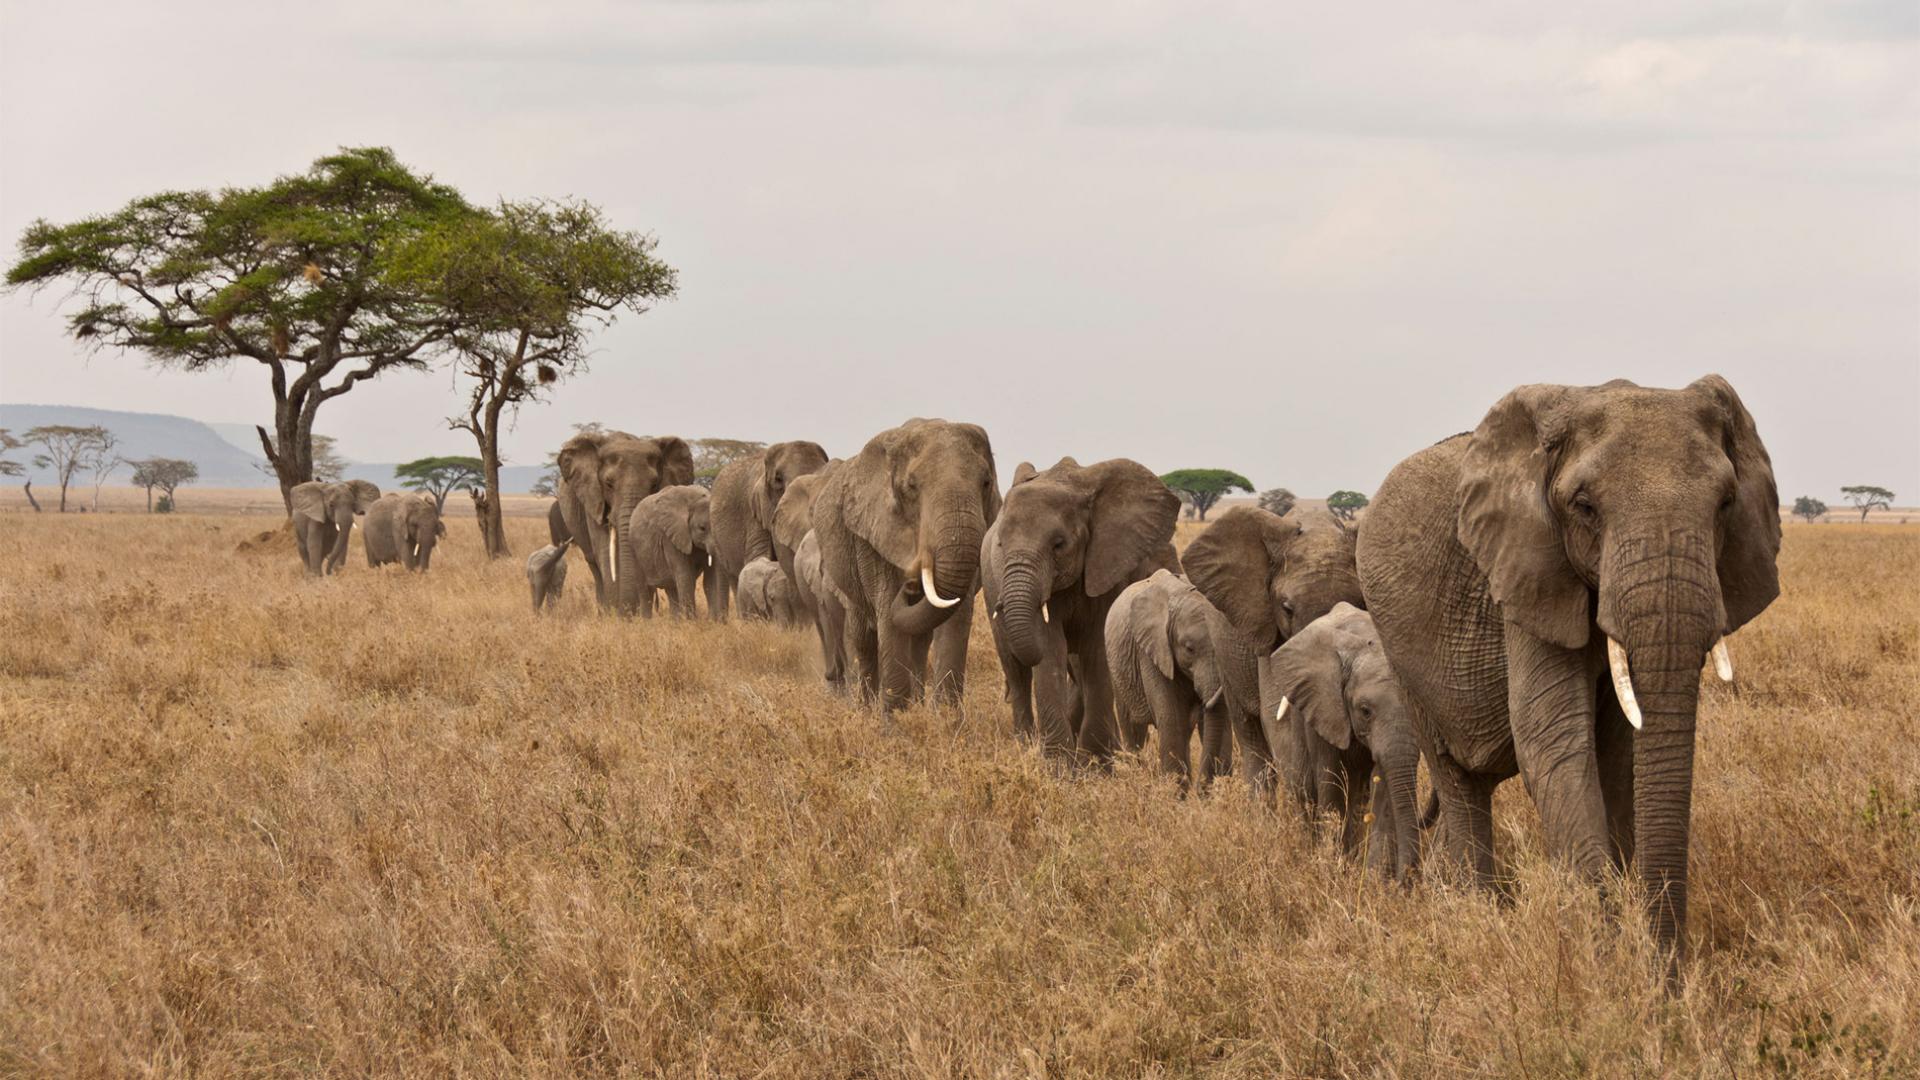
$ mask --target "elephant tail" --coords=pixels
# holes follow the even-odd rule
[[[1437,790],[1430,790],[1425,804],[1420,813],[1417,822],[1419,828],[1423,830],[1429,829],[1438,820],[1440,812],[1440,805]]]

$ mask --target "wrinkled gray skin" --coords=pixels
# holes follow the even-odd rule
[[[838,688],[844,684],[845,668],[845,630],[847,602],[827,578],[822,562],[816,533],[810,529],[804,534],[795,551],[794,563],[799,586],[811,607],[821,643],[824,675],[829,685]]]
[[[633,579],[636,558],[625,538],[634,511],[643,499],[669,486],[693,484],[694,472],[690,446],[678,436],[637,437],[623,432],[581,433],[564,443],[557,456],[562,523],[587,562],[594,579],[596,597],[602,608],[611,607],[626,615],[638,610],[643,589]]]
[[[1293,636],[1272,654],[1263,688],[1262,718],[1270,744],[1282,741],[1279,726],[1295,728],[1289,737],[1304,746],[1304,774],[1296,783],[1306,791],[1309,809],[1342,815],[1342,848],[1351,854],[1366,840],[1369,865],[1394,881],[1407,881],[1419,861],[1417,783],[1420,752],[1400,690],[1368,613],[1343,602]],[[1371,831],[1364,819],[1371,812]]]
[[[728,614],[730,598],[738,593],[740,575],[749,563],[762,556],[780,561],[784,572],[790,569],[790,563],[782,562],[772,536],[777,510],[789,485],[803,477],[820,472],[829,461],[821,445],[806,440],[775,443],[759,453],[731,462],[721,469],[713,482],[711,512],[713,532],[712,559],[713,585],[709,588],[710,618],[722,621]]]
[[[644,618],[653,617],[657,589],[665,589],[674,615],[689,619],[695,616],[695,584],[702,573],[710,573],[710,504],[708,492],[697,486],[671,486],[641,501],[631,516],[628,539],[634,553],[634,581],[639,591],[639,611]],[[709,579],[707,587],[711,599],[713,587]]]
[[[751,561],[742,569],[737,586],[740,616],[744,619],[768,620],[791,626],[794,622],[794,604],[787,577],[778,564],[768,557],[760,557]]]
[[[1355,568],[1353,533],[1327,511],[1296,508],[1283,517],[1255,507],[1233,507],[1215,519],[1183,553],[1181,562],[1193,584],[1223,615],[1242,639],[1231,652],[1257,686],[1264,658],[1289,637],[1342,602],[1365,607]],[[1242,774],[1258,800],[1267,801],[1283,777],[1301,777],[1303,748],[1291,740],[1280,746],[1270,745],[1258,706],[1232,713],[1234,739],[1239,743]],[[1303,800],[1307,792],[1295,786],[1290,795]]]
[[[379,498],[368,511],[363,540],[370,568],[397,562],[408,570],[426,572],[437,540],[445,535],[445,528],[435,499],[430,495],[418,493],[387,493]]]
[[[551,544],[537,550],[528,557],[526,568],[534,609],[537,613],[544,607],[558,606],[567,572],[565,555],[572,539],[564,538],[557,544]]]
[[[1114,684],[1116,713],[1122,725],[1151,723],[1157,730],[1161,771],[1179,778],[1184,790],[1191,776],[1190,746],[1195,729],[1200,731],[1203,752],[1199,786],[1203,789],[1227,767],[1231,710],[1256,708],[1258,691],[1247,665],[1221,658],[1239,639],[1223,616],[1183,578],[1163,568],[1122,590],[1108,614],[1105,631],[1108,658]]]
[[[824,670],[828,682],[836,687],[842,684],[844,669],[844,606],[836,599],[831,599],[832,610],[823,609],[819,598],[824,582],[806,580],[799,563],[799,550],[812,528],[812,506],[822,484],[839,462],[835,459],[818,471],[789,480],[775,511],[771,534],[776,560],[788,577],[795,619],[814,628],[819,636]],[[820,570],[817,538],[812,545],[813,573],[817,576]]]
[[[558,546],[572,539],[572,535],[566,523],[562,504],[557,500],[550,504],[547,516],[550,536],[550,545]]]
[[[846,599],[845,648],[857,667],[863,697],[890,712],[920,698],[926,686],[928,651],[934,651],[932,680],[936,699],[950,704],[961,697],[982,537],[998,513],[1000,502],[990,441],[979,426],[936,419],[915,419],[874,436],[859,453],[832,470],[815,499],[812,519],[827,577]],[[922,591],[923,570],[931,576],[935,592],[952,605],[944,607]]]
[[[321,576],[337,572],[344,563],[355,515],[367,513],[381,496],[379,488],[365,479],[335,482],[312,481],[296,485],[290,492],[293,531],[303,564],[309,576]]]
[[[1433,769],[1444,812],[1446,851],[1484,884],[1494,872],[1491,796],[1499,781],[1520,772],[1538,809],[1548,850],[1595,881],[1612,866],[1631,866],[1649,889],[1653,933],[1677,969],[1684,942],[1693,761],[1700,672],[1711,645],[1761,613],[1777,595],[1778,501],[1770,461],[1751,417],[1727,381],[1712,375],[1680,390],[1646,389],[1621,380],[1596,387],[1525,385],[1498,401],[1475,431],[1421,451],[1398,465],[1382,485],[1360,526],[1359,570],[1369,606]],[[1609,679],[1608,638],[1624,647],[1645,728],[1631,729]]]
[[[1017,469],[989,543],[983,544],[984,576],[990,583],[988,608],[1014,708],[1016,731],[1024,729],[1033,673],[1039,668],[1043,683],[1034,722],[1048,756],[1103,760],[1120,747],[1136,747],[1142,734],[1131,724],[1123,731],[1116,727],[1106,644],[1107,613],[1124,588],[1171,561],[1177,567],[1170,543],[1180,502],[1144,465],[1121,458],[1085,466],[1065,458],[1041,473],[1024,464]],[[1077,732],[1055,702],[1060,681],[1069,675],[1079,700],[1080,721]]]

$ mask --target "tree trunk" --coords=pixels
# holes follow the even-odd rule
[[[37,513],[42,512],[42,508],[38,503],[31,490],[31,480],[24,482],[23,488],[25,495],[33,510]]]
[[[147,512],[151,514],[153,510],[152,489],[152,485],[148,485],[146,489]]]

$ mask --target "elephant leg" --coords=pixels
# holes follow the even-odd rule
[[[887,713],[904,708],[912,702],[916,684],[913,669],[912,640],[894,631],[884,611],[878,615],[881,621],[875,636],[879,694],[882,711]]]
[[[1177,777],[1182,791],[1189,789],[1192,775],[1190,752],[1195,709],[1198,703],[1186,688],[1160,674],[1158,668],[1142,672],[1142,690],[1152,714],[1156,733],[1160,769],[1163,774]]]
[[[1025,739],[1033,736],[1035,732],[1035,721],[1033,701],[1034,686],[1033,671],[1010,656],[1003,655],[1001,659],[1008,700],[1012,714],[1013,730],[1016,738]]]
[[[932,677],[933,701],[943,705],[958,705],[964,694],[966,665],[975,605],[972,592],[961,598],[959,608],[933,632]]]
[[[932,633],[918,636],[907,636],[909,681],[909,697],[912,702],[921,702],[927,700],[927,673],[932,644]]]
[[[1233,738],[1239,745],[1240,768],[1243,780],[1254,798],[1263,805],[1269,805],[1272,801],[1279,773],[1265,728],[1257,722],[1258,718],[1237,710],[1231,718]]]
[[[338,532],[333,552],[328,561],[328,573],[336,573],[344,566],[353,525],[350,517],[346,523],[338,527]]]
[[[1508,707],[1519,771],[1539,812],[1547,850],[1593,880],[1602,878],[1612,859],[1605,806],[1602,798],[1595,743],[1596,676],[1588,652],[1569,650],[1544,642],[1509,622],[1507,633],[1509,660]]]
[[[730,605],[738,589],[738,573],[722,567],[716,562],[709,569],[708,595],[709,617],[712,621],[723,622],[729,618]]]
[[[674,582],[672,586],[672,611],[675,616],[682,618],[690,618],[694,616],[697,573],[690,560],[674,567]]]
[[[1046,651],[1041,664],[1034,672],[1037,725],[1044,753],[1049,758],[1063,760],[1071,757],[1076,743],[1075,710],[1083,706],[1078,682],[1070,677],[1071,662],[1064,635],[1056,623],[1045,627],[1042,638]]]
[[[1485,888],[1492,887],[1495,864],[1494,856],[1491,805],[1496,780],[1467,772],[1442,752],[1429,757],[1434,783],[1441,802],[1442,849],[1448,862],[1462,868],[1473,884]]]
[[[1213,780],[1227,773],[1230,767],[1229,757],[1233,738],[1231,731],[1232,724],[1225,711],[1230,707],[1223,702],[1208,710],[1204,710],[1201,721],[1203,759],[1202,764],[1202,788],[1209,786]]]
[[[824,677],[829,684],[836,687],[843,686],[846,678],[847,651],[845,642],[844,625],[846,621],[844,609],[836,602],[829,603],[823,602],[818,607],[820,622]]]
[[[1079,658],[1081,675],[1080,694],[1084,710],[1078,740],[1079,749],[1095,761],[1108,761],[1112,756],[1117,742],[1112,698],[1113,692],[1104,645],[1104,632],[1100,631],[1092,635],[1081,634],[1074,654]]]
[[[654,617],[657,598],[655,586],[643,586],[638,590],[637,601],[638,614],[644,619],[650,619]],[[667,589],[669,605],[677,605],[674,591],[670,585]]]
[[[1612,859],[1616,868],[1624,869],[1632,865],[1634,846],[1633,732],[1610,687],[1596,679],[1597,692],[1595,736],[1597,765],[1605,811]]]

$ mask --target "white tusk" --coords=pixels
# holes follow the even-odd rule
[[[612,583],[617,585],[618,580],[617,553],[617,540],[615,540],[609,551],[609,564]]]
[[[1617,699],[1628,721],[1638,731],[1643,728],[1643,718],[1634,692],[1626,650],[1618,641],[1609,637],[1607,644],[1608,660]]]
[[[1215,691],[1206,701],[1204,707],[1208,710],[1214,709],[1220,702],[1224,694],[1224,685]]]
[[[1275,718],[1276,722],[1283,720],[1287,711],[1289,706],[1289,702],[1287,697],[1283,696],[1280,701],[1276,711]]]
[[[1040,611],[1042,618],[1043,624],[1050,623],[1050,615],[1047,603],[1043,601]]]
[[[1712,646],[1711,655],[1717,676],[1724,682],[1731,684],[1734,680],[1733,667],[1728,649],[1725,641],[1722,637]]]
[[[931,563],[923,564],[921,571],[921,582],[928,601],[938,608],[950,608],[959,603],[959,598],[948,599],[941,597],[938,593],[933,579]]]

